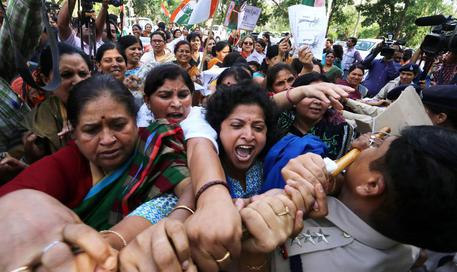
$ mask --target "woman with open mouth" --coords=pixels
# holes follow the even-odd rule
[[[275,134],[276,115],[272,102],[259,86],[248,81],[244,81],[234,85],[229,86],[221,85],[216,93],[209,99],[207,108],[206,117],[207,121],[215,130],[218,134],[218,141],[220,153],[220,158],[226,175],[232,198],[247,198],[259,193],[263,181],[262,168],[262,157],[269,145],[273,142]]]
[[[152,69],[145,80],[144,95],[144,103],[139,110],[138,115],[137,123],[139,127],[146,127],[156,119],[166,119],[170,122],[175,123],[179,123],[185,119],[190,113],[192,104],[192,94],[195,89],[194,85],[188,73],[182,68],[175,64],[163,64]]]

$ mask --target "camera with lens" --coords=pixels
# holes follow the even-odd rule
[[[103,3],[103,0],[82,0],[81,3],[81,4],[83,11],[92,11],[93,7],[93,2]],[[121,6],[123,4],[123,0],[109,0],[108,4],[117,7]]]
[[[388,37],[380,37],[383,39],[380,55],[385,57],[389,59],[393,57],[396,49],[395,46],[398,46],[406,44],[402,41],[398,40],[394,40],[393,37],[394,37],[392,33],[388,33],[387,36]]]
[[[457,24],[457,20],[451,16],[447,17],[440,15],[436,15],[432,16],[422,17],[416,19],[415,24],[418,26],[432,26],[431,33],[427,34],[422,42],[420,47],[422,51],[426,54],[431,55],[437,55],[443,52],[450,51],[457,52],[457,30],[456,26]]]
[[[109,0],[109,3],[108,4],[113,6],[118,7],[122,5],[123,4],[123,0]],[[93,0],[93,2],[103,3],[102,2],[104,1],[100,0]]]

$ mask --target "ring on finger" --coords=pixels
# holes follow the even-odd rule
[[[43,254],[47,253],[47,252],[60,243],[62,243],[62,242],[58,240],[55,240],[53,241],[44,247],[42,251]]]
[[[216,260],[216,262],[220,264],[221,263],[228,259],[230,257],[230,253],[228,250],[225,255],[220,259]]]
[[[279,213],[276,214],[279,216],[290,215],[290,211],[288,207],[289,206],[285,206],[285,210]]]

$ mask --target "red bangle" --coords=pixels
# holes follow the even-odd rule
[[[206,183],[201,187],[200,188],[197,192],[195,196],[195,204],[197,204],[200,196],[201,196],[201,194],[209,188],[216,185],[222,185],[226,187],[228,191],[230,191],[226,181],[218,180],[214,180],[216,181],[211,181]]]
[[[294,104],[291,98],[290,99],[290,94],[289,93],[291,89],[288,89],[286,92],[286,97],[289,103],[293,106]]]

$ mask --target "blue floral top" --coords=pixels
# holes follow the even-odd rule
[[[173,194],[164,194],[143,204],[134,210],[129,216],[140,216],[151,222],[151,224],[156,224],[162,219],[168,216],[176,205],[178,201],[178,197]],[[261,191],[263,180],[263,163],[260,161],[256,161],[253,165],[246,173],[246,191],[244,191],[243,187],[239,181],[230,177],[227,177],[230,193],[232,198],[248,198],[257,194]]]
[[[260,161],[256,161],[253,165],[246,173],[246,191],[244,191],[240,181],[227,176],[227,181],[229,186],[230,192],[232,198],[248,198],[253,196],[259,193],[261,189],[263,181],[263,163]]]

